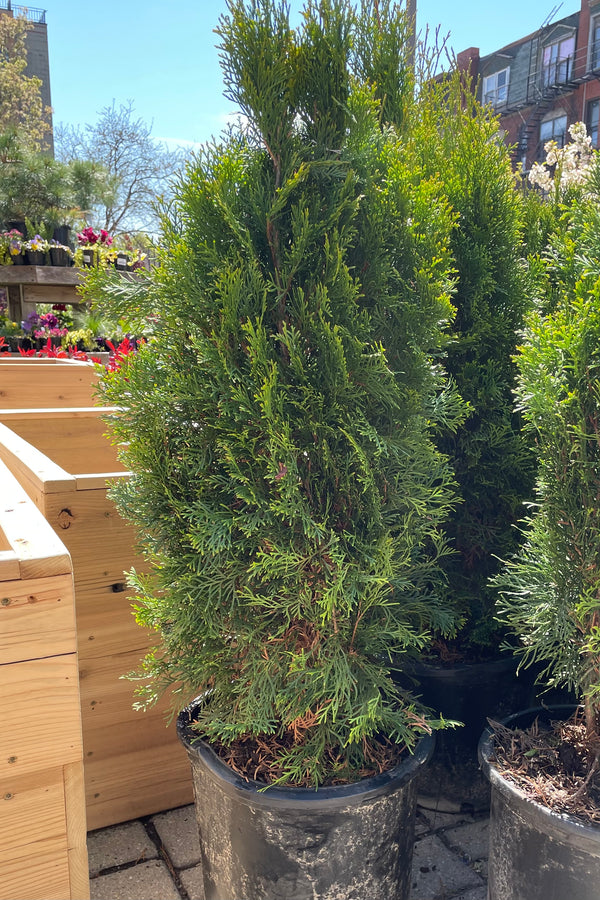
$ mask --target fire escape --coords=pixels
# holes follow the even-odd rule
[[[539,127],[545,113],[553,107],[559,97],[571,94],[583,83],[600,77],[600,40],[592,45],[588,56],[588,46],[584,45],[579,51],[546,63],[543,54],[544,49],[543,40],[548,28],[542,28],[530,41],[529,73],[525,98],[513,106],[505,107],[503,114],[525,109],[530,111],[520,127],[515,156],[519,159],[526,158],[535,142],[535,156],[539,155],[541,148],[538,141]]]

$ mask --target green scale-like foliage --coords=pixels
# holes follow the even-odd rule
[[[600,729],[600,243],[599,234],[600,168],[596,160],[588,187],[589,191],[563,220],[561,230],[554,235],[548,256],[555,288],[552,310],[538,310],[530,316],[520,356],[518,396],[529,434],[533,436],[539,461],[536,503],[523,531],[527,542],[521,552],[495,580],[503,592],[501,617],[519,638],[524,664],[538,663],[540,682],[550,687],[568,685],[586,705],[588,728],[597,735]]]
[[[105,380],[105,400],[125,408],[112,425],[132,477],[113,491],[123,513],[136,524],[151,570],[148,577],[136,577],[138,621],[161,632],[162,644],[145,662],[140,692],[147,701],[171,686],[181,707],[204,688],[212,691],[199,725],[205,737],[227,742],[243,735],[293,735],[293,743],[280,761],[284,780],[319,782],[360,769],[369,754],[369,742],[378,734],[410,748],[428,725],[414,700],[393,685],[389,659],[423,648],[432,628],[449,631],[453,621],[441,603],[439,558],[447,551],[439,528],[453,501],[452,472],[429,436],[437,421],[454,422],[461,412],[444,385],[434,360],[452,312],[449,240],[452,218],[434,178],[424,177],[393,131],[382,131],[375,89],[352,78],[349,61],[355,19],[347,3],[310,5],[300,31],[289,30],[286,8],[266,2],[233,2],[220,27],[228,91],[248,118],[247,130],[203,151],[178,185],[175,213],[164,220],[164,258],[146,290],[132,289],[131,304],[161,310],[155,339]],[[326,750],[339,757],[328,769]],[[123,310],[123,292],[113,301]]]
[[[443,561],[448,581],[448,602],[464,622],[456,649],[478,657],[498,653],[502,634],[494,617],[497,589],[487,581],[499,569],[499,560],[513,554],[520,541],[516,524],[523,515],[523,504],[532,497],[535,472],[534,457],[522,432],[520,416],[513,410],[516,367],[513,359],[528,306],[529,287],[521,234],[524,215],[521,195],[516,191],[509,154],[499,133],[496,118],[476,103],[460,72],[423,90],[412,133],[426,171],[437,171],[458,222],[450,240],[458,277],[453,299],[457,312],[444,366],[472,411],[460,429],[445,430],[438,439],[438,446],[452,461],[463,502],[456,507],[445,530],[456,552]]]

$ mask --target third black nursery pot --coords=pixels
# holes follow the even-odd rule
[[[405,687],[412,687],[420,696],[423,703],[448,719],[461,722],[462,726],[442,730],[437,735],[435,752],[426,770],[419,779],[419,803],[425,807],[454,812],[467,812],[483,811],[489,808],[490,788],[480,770],[477,757],[478,741],[489,716],[499,719],[509,714],[512,710],[529,707],[534,698],[533,678],[527,675],[517,675],[515,657],[507,655],[500,658],[486,661],[449,664],[424,660],[415,661],[407,671],[410,678],[416,682],[417,688],[403,674],[399,679]]]
[[[178,716],[177,730],[191,760],[206,900],[312,900],[317,897],[321,900],[409,900],[416,803],[416,776],[433,752],[434,737],[422,737],[413,754],[387,772],[347,785],[319,788],[267,788],[256,781],[246,781],[218,758],[191,728],[198,700]]]
[[[528,797],[493,765],[494,737],[489,727],[483,734],[479,746],[479,755],[482,767],[492,786],[488,888],[488,900],[597,900],[600,895],[600,827],[587,824],[570,815],[557,813]],[[568,718],[575,709],[570,704],[525,710],[504,720],[503,724],[510,728],[527,728],[537,716],[542,722]]]

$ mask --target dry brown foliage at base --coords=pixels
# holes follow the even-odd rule
[[[209,746],[221,760],[247,781],[254,780],[270,786],[282,777],[283,771],[277,760],[285,751],[290,749],[294,742],[293,732],[289,731],[284,736],[242,737],[228,745],[212,741]],[[328,786],[352,783],[361,779],[379,774],[390,769],[399,764],[402,755],[398,746],[386,739],[379,738],[371,741],[365,748],[365,758],[371,763],[349,773],[342,757],[336,750],[330,749],[327,754],[328,770],[341,772],[339,776],[333,776],[324,782],[322,786]],[[303,780],[287,786],[296,787],[314,787],[314,782],[307,776]]]
[[[589,737],[582,714],[578,712],[567,721],[552,721],[549,727],[543,725],[536,719],[529,729],[511,729],[488,719],[495,736],[495,749],[493,764],[503,777],[524,792],[526,796],[558,813],[566,813],[592,824],[600,823],[600,741],[597,736]]]

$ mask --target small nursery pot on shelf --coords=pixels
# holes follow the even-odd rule
[[[33,266],[44,266],[46,263],[46,252],[37,250],[36,251],[30,250],[26,250],[26,261],[28,265]]]
[[[50,257],[52,266],[59,267],[66,267],[71,265],[71,258],[67,251],[64,248],[52,247],[50,249]]]
[[[82,265],[85,267],[92,267],[97,265],[97,251],[93,249],[89,248],[82,248]]]
[[[128,269],[129,261],[129,256],[124,253],[119,253],[115,260],[115,268],[120,271],[125,271]]]
[[[211,900],[238,897],[248,900],[263,898],[368,897],[372,900],[409,900],[416,805],[416,776],[433,753],[434,737],[424,736],[413,753],[390,771],[348,785],[314,788],[275,787],[264,790],[265,784],[245,780],[224,763],[191,728],[195,710],[204,701],[201,697],[178,715],[177,732],[189,756],[193,775],[197,820],[202,851],[205,898]]]
[[[557,813],[526,796],[518,787],[507,780],[491,762],[494,752],[494,736],[489,728],[484,731],[479,744],[479,757],[483,770],[491,785],[492,791],[488,888],[488,900],[598,900],[600,880],[600,826],[587,824],[571,815]],[[527,728],[538,716],[541,722],[568,718],[575,708],[572,704],[525,710],[504,720],[502,724],[510,728]]]

